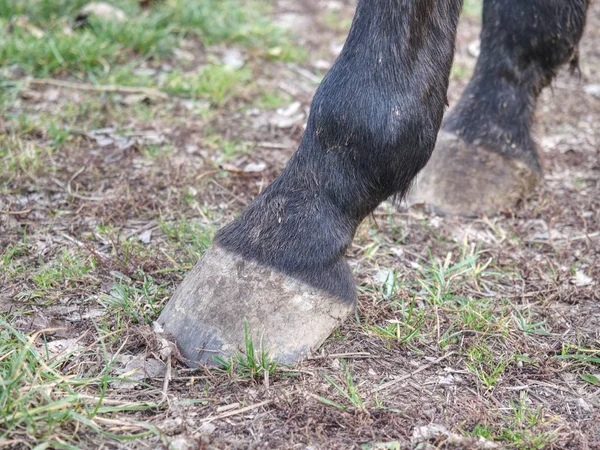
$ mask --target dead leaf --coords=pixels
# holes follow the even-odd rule
[[[112,382],[112,386],[116,389],[134,389],[138,384],[137,382],[143,381],[147,378],[155,378],[163,376],[165,372],[165,364],[157,359],[151,358],[146,359],[144,355],[139,355],[133,356],[124,354],[121,358],[120,365],[115,370],[115,374],[124,380],[117,380]]]

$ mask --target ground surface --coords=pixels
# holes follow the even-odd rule
[[[600,3],[593,4],[581,50],[581,77],[562,73],[540,101],[538,123],[545,179],[529,201],[496,217],[471,220],[431,217],[385,205],[362,225],[349,255],[360,287],[358,314],[333,335],[314,359],[290,368],[245,358],[221,369],[185,370],[151,332],[151,324],[179,282],[209,244],[214,231],[239,212],[279,172],[298,144],[313,91],[342,45],[353,11],[352,2],[281,0],[272,5],[233,1],[187,2],[170,0],[141,12],[134,1],[121,2],[127,21],[91,19],[85,27],[72,29],[81,1],[0,1],[0,448],[415,448],[600,448],[600,212],[600,127]],[[458,50],[449,97],[454,104],[474,67],[479,22],[477,2],[467,2],[459,33]],[[153,91],[98,90],[99,85],[146,87]],[[172,366],[170,383],[164,384],[165,360]],[[79,84],[59,85],[47,79]]]

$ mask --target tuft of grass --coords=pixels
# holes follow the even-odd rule
[[[158,285],[151,276],[141,273],[140,277],[142,281],[138,283],[133,282],[130,278],[120,274],[114,274],[118,279],[114,281],[113,286],[108,294],[101,294],[98,299],[98,303],[105,308],[116,323],[123,325],[128,323],[143,324],[151,324],[158,316],[168,299],[168,293],[165,285]]]
[[[169,74],[158,86],[167,93],[189,97],[206,99],[211,102],[214,106],[221,107],[238,91],[240,85],[247,83],[251,78],[251,71],[246,67],[236,70],[230,68],[222,65],[211,64],[204,67],[198,72],[186,73],[176,70]]]
[[[67,287],[75,283],[80,283],[86,275],[94,270],[96,265],[96,260],[92,257],[82,257],[82,256],[63,249],[60,255],[52,261],[38,269],[32,276],[32,280],[40,290],[44,290],[62,287]]]
[[[582,365],[595,365],[600,366],[600,341],[597,342],[598,348],[587,348],[570,343],[564,343],[561,350],[561,354],[556,356],[557,359],[568,360],[572,361],[573,364]]]
[[[466,282],[484,275],[489,263],[483,264],[478,263],[479,255],[474,253],[460,256],[458,263],[451,264],[452,255],[449,253],[444,261],[432,261],[431,265],[427,266],[423,266],[421,270],[422,278],[419,282],[422,288],[427,295],[426,298],[430,304],[440,306],[447,302],[458,301],[463,300],[454,293]]]
[[[557,440],[557,430],[548,428],[555,418],[546,419],[543,409],[539,407],[532,407],[527,395],[524,391],[517,402],[512,401],[510,407],[506,408],[507,413],[500,414],[501,424],[495,424],[481,423],[474,426],[472,430],[464,432],[465,436],[480,437],[498,442],[504,447],[517,448],[525,450],[539,450],[550,447]]]
[[[108,357],[97,374],[87,375],[80,373],[82,365],[75,362],[79,357],[72,350],[53,355],[44,343],[42,332],[24,335],[10,325],[7,317],[1,316],[0,324],[0,441],[18,446],[23,445],[29,448],[44,449],[48,448],[77,449],[94,435],[114,441],[122,441],[154,435],[159,436],[159,431],[151,425],[143,422],[128,423],[139,433],[131,435],[114,430],[114,415],[126,411],[138,411],[157,409],[159,405],[143,402],[111,402],[106,406],[108,384],[114,379],[110,377],[111,361]]]
[[[344,411],[350,408],[353,409],[365,409],[365,405],[362,399],[352,374],[345,360],[341,357],[341,361],[343,370],[342,374],[343,380],[342,384],[338,383],[331,377],[324,373],[320,373],[323,377],[349,404],[351,406],[345,406],[324,397],[318,396],[318,400],[327,405]]]
[[[288,104],[291,102],[291,97],[286,94],[281,94],[277,92],[273,91],[264,91],[253,101],[253,106],[259,109],[264,110],[272,110]]]
[[[414,350],[421,352],[412,345],[413,340],[420,338],[420,334],[426,320],[426,312],[423,308],[419,308],[414,299],[409,300],[401,299],[395,303],[395,318],[386,320],[385,324],[376,324],[372,325],[367,322],[364,327],[365,331],[369,334],[375,334],[382,338],[394,340],[400,344],[407,344]]]
[[[207,147],[218,151],[216,155],[220,156],[217,158],[217,162],[230,160],[244,155],[252,151],[252,145],[248,143],[225,138],[219,134],[209,134],[204,138],[204,142]]]
[[[32,141],[21,139],[15,135],[0,136],[0,163],[3,167],[3,171],[0,175],[0,181],[14,174],[23,174],[32,177],[45,166],[45,162],[52,156],[52,149],[47,146],[41,146]],[[25,134],[32,129],[30,124],[25,124],[22,120],[19,125],[27,128],[21,128]]]
[[[244,322],[245,352],[236,351],[229,359],[225,359],[219,356],[214,356],[214,361],[219,365],[218,370],[241,378],[251,378],[249,379],[263,378],[268,385],[269,376],[276,373],[278,365],[277,361],[271,359],[268,350],[264,348],[261,341],[260,349],[256,349],[250,333],[247,321]]]
[[[466,362],[466,366],[475,374],[480,382],[488,389],[492,388],[501,381],[503,373],[508,366],[508,361],[505,355],[502,353],[498,355],[488,347],[485,341],[475,345],[468,350],[467,355],[469,362]]]
[[[3,277],[0,277],[0,282],[15,278],[27,270],[26,266],[22,262],[21,258],[28,255],[29,251],[27,246],[26,237],[26,233],[24,233],[23,241],[9,244],[0,255],[2,272]]]
[[[182,270],[191,268],[209,247],[216,232],[217,226],[214,224],[217,222],[209,210],[202,213],[212,222],[207,224],[182,218],[180,220],[171,222],[163,222],[160,227],[179,253],[173,256],[173,260],[181,265],[176,270]]]

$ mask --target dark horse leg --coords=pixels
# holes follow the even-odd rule
[[[298,149],[282,172],[241,215],[219,232],[212,247],[186,278],[159,318],[158,323],[176,338],[182,354],[194,362],[210,361],[214,354],[227,355],[244,346],[244,332],[246,325],[256,347],[261,343],[279,361],[293,361],[319,346],[331,332],[355,307],[356,295],[353,277],[344,257],[359,224],[380,202],[393,195],[403,195],[431,155],[443,115],[461,0],[359,0],[353,24],[341,54],[315,94],[305,134]]]
[[[410,196],[409,203],[425,203],[436,212],[472,216],[480,214],[494,215],[504,208],[510,208],[530,193],[540,178],[541,171],[536,148],[531,132],[537,98],[544,87],[549,85],[560,66],[570,62],[575,68],[577,63],[577,45],[583,32],[588,0],[484,0],[481,51],[474,74],[457,105],[444,120],[432,158],[418,179],[417,188]]]

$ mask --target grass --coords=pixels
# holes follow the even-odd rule
[[[535,365],[536,361],[524,356],[530,349],[527,343],[528,339],[550,336],[552,331],[544,320],[539,320],[528,305],[518,305],[506,299],[490,299],[482,295],[483,289],[504,278],[505,274],[500,269],[493,266],[491,259],[483,259],[483,253],[473,248],[463,247],[452,253],[448,253],[443,260],[432,259],[427,264],[422,263],[418,266],[419,278],[414,282],[402,281],[397,271],[388,271],[379,288],[369,291],[380,298],[379,305],[383,311],[375,314],[375,320],[368,316],[361,322],[362,329],[368,336],[375,336],[385,341],[388,349],[399,347],[418,354],[423,354],[433,347],[444,353],[451,349],[458,349],[464,356],[464,366],[483,391],[494,389],[515,364]],[[387,245],[383,240],[379,240],[380,245]]]
[[[84,281],[84,277],[95,268],[96,262],[93,257],[87,257],[69,252],[65,248],[51,263],[45,264],[32,275],[32,279],[38,289],[44,290],[52,288],[66,288],[75,283],[80,283]]]
[[[463,4],[463,14],[470,18],[477,19],[481,19],[482,10],[483,6],[483,0],[465,0]]]
[[[367,322],[365,326],[365,331],[369,334],[377,335],[385,339],[395,340],[399,344],[406,344],[415,349],[411,344],[413,340],[420,338],[420,332],[425,323],[426,317],[426,312],[417,306],[415,300],[410,301],[401,301],[396,305],[398,306],[395,312],[395,318],[386,320],[386,323],[380,324],[370,324]]]
[[[1,0],[0,10],[0,66],[18,65],[29,74],[39,77],[61,74],[69,74],[77,78],[108,76],[117,66],[136,59],[140,61],[151,59],[156,62],[172,55],[182,39],[194,39],[206,46],[221,43],[235,43],[253,49],[260,49],[270,58],[276,57],[282,59],[291,58],[294,53],[291,41],[287,35],[271,24],[265,14],[268,9],[267,3],[257,1],[241,2],[233,0],[208,0],[200,2],[188,2],[181,0],[173,0],[155,5],[149,12],[139,10],[138,2],[133,0],[119,1],[119,5],[129,16],[124,23],[102,21],[92,19],[88,26],[71,30],[77,12],[86,2],[35,0],[28,2],[13,0]],[[28,28],[15,26],[13,31],[9,33],[9,20],[18,15],[27,16],[29,21],[44,33],[43,38],[36,37]]]
[[[142,421],[129,422],[136,433],[115,432],[115,415],[123,412],[155,410],[161,407],[151,402],[110,402],[106,394],[109,383],[115,379],[110,375],[112,362],[106,359],[95,373],[87,373],[90,367],[79,363],[88,349],[71,350],[54,355],[49,349],[42,332],[24,335],[9,324],[10,317],[0,317],[0,406],[0,445],[23,445],[39,449],[52,448],[75,449],[95,434],[97,439],[106,439],[114,441],[123,441],[151,436],[159,436],[158,430],[150,424]]]
[[[121,274],[115,274],[117,279],[109,293],[100,295],[98,303],[106,309],[112,320],[120,324],[117,329],[122,328],[130,324],[144,324],[151,325],[158,315],[168,300],[168,295],[164,286],[157,284],[155,280],[149,275],[141,273],[139,276],[142,282],[136,283],[131,279]]]
[[[508,360],[500,356],[488,347],[484,341],[479,344],[470,348],[467,353],[468,361],[466,365],[471,372],[476,375],[480,383],[487,389],[493,388],[501,379],[502,375],[508,366]]]
[[[263,379],[268,388],[269,377],[277,373],[278,363],[270,357],[269,352],[261,343],[258,349],[256,348],[248,326],[248,322],[244,321],[245,352],[237,351],[228,359],[218,356],[214,356],[214,361],[219,365],[218,370],[239,378],[259,379]]]
[[[343,411],[350,409],[359,409],[364,410],[365,406],[358,388],[355,383],[353,376],[345,360],[341,358],[342,370],[342,383],[338,383],[331,377],[325,373],[321,374],[326,381],[334,388],[341,397],[349,406],[345,406],[322,396],[318,396],[317,399],[326,405],[331,406]]]
[[[205,138],[205,145],[209,148],[217,150],[221,157],[217,159],[217,162],[226,161],[248,154],[252,149],[249,144],[225,138],[219,134],[215,134],[213,130],[209,130],[209,134]]]
[[[194,73],[184,73],[180,71],[174,71],[167,76],[164,81],[158,84],[159,89],[171,94],[194,98],[203,98],[209,100],[213,105],[218,107],[222,106],[239,90],[239,86],[250,81],[252,76],[251,71],[247,68],[242,68],[237,70],[221,65],[207,65],[198,72]]]
[[[204,253],[210,245],[216,231],[216,227],[212,223],[208,224],[183,218],[172,222],[162,222],[160,229],[164,232],[168,239],[172,241],[176,249],[181,251],[182,255],[178,257],[181,265],[189,267],[195,263]],[[217,221],[218,219],[208,211],[208,217],[212,220]]]
[[[555,418],[547,418],[542,408],[530,406],[531,402],[526,393],[522,393],[518,400],[511,402],[510,408],[507,408],[508,412],[502,415],[502,427],[491,424],[477,424],[472,431],[465,433],[470,436],[480,437],[497,442],[510,447],[526,450],[538,450],[551,447],[558,437],[554,430],[548,428]]]
[[[5,173],[19,172],[33,177],[40,169],[44,167],[44,163],[52,154],[52,148],[38,145],[34,142],[22,140],[14,136],[0,136],[0,160],[3,164]],[[21,135],[22,136],[27,134],[26,130],[31,130],[28,125],[22,123],[22,127],[26,127]]]
[[[291,103],[291,96],[283,94],[276,91],[265,91],[261,92],[257,99],[254,101],[253,106],[261,110],[271,110],[276,109],[283,106]]]

